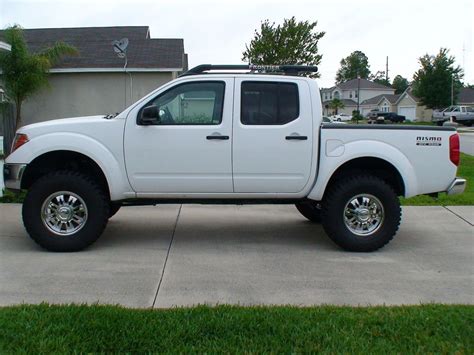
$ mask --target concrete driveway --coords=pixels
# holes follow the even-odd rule
[[[28,239],[20,220],[20,205],[0,204],[0,305],[47,302],[56,303],[78,302],[119,304],[135,307],[167,307],[179,305],[230,303],[235,304],[282,304],[309,305],[326,303],[362,305],[371,304],[417,304],[421,302],[474,303],[474,207],[405,207],[401,228],[393,242],[379,252],[364,254],[343,252],[330,242],[321,227],[305,220],[293,206],[232,206],[166,205],[155,207],[125,207],[112,219],[100,240],[86,251],[69,254],[45,252]]]

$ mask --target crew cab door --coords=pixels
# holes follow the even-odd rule
[[[233,191],[231,157],[232,127],[232,104],[233,78],[217,78],[209,80],[190,79],[172,86],[131,111],[127,119],[124,141],[125,161],[130,184],[138,195],[155,195],[171,193],[228,193]],[[138,119],[145,108],[155,105],[158,111],[159,121],[149,125],[143,125]]]
[[[283,77],[277,81],[270,79],[235,78],[233,137],[233,162],[234,192],[239,193],[296,193],[302,191],[309,179],[311,170],[313,145],[312,112],[309,86],[304,80],[288,77]]]

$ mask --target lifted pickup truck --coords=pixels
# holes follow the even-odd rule
[[[472,126],[474,123],[474,108],[469,106],[451,106],[441,111],[434,111],[432,115],[432,121],[436,123],[441,126],[445,122],[451,119],[455,122],[468,126]]]
[[[22,127],[18,131],[4,170],[6,186],[11,189],[28,189],[22,212],[24,224],[31,238],[44,248],[54,251],[79,251],[98,239],[110,218],[122,206],[167,203],[278,203],[295,204],[298,211],[310,221],[321,222],[327,234],[333,241],[346,250],[364,252],[379,249],[392,239],[399,227],[401,212],[398,196],[412,197],[419,194],[462,193],[467,181],[455,177],[459,160],[459,137],[453,127],[382,126],[322,124],[322,108],[317,81],[294,74],[317,70],[306,66],[228,66],[202,65],[190,70],[177,79],[162,86],[114,117],[100,116],[55,120]],[[268,71],[278,71],[288,75],[269,75]],[[214,69],[235,71],[216,73]],[[246,68],[250,73],[235,73]]]

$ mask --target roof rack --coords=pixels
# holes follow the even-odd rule
[[[253,73],[271,72],[272,73],[278,72],[283,73],[286,75],[297,75],[301,72],[317,72],[318,70],[317,66],[297,65],[256,65],[252,64],[236,65],[221,65],[203,64],[192,68],[180,75],[180,76],[184,76],[202,74],[211,74],[209,73],[204,73],[213,70],[247,70]]]

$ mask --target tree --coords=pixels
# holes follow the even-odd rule
[[[400,75],[397,75],[394,79],[391,86],[392,86],[393,89],[395,89],[395,94],[400,94],[402,93],[408,88],[409,84],[408,80]]]
[[[452,96],[455,101],[462,85],[461,80],[464,75],[462,69],[458,66],[454,66],[455,60],[454,56],[449,56],[449,50],[445,48],[441,48],[437,55],[431,55],[427,54],[419,58],[421,68],[414,74],[412,88],[413,86],[413,93],[421,99],[421,102],[429,108],[442,108],[450,105]]]
[[[21,126],[21,110],[23,101],[37,92],[43,87],[48,85],[48,75],[49,69],[65,55],[72,55],[77,54],[77,50],[73,47],[59,41],[51,47],[42,49],[39,53],[29,53],[21,27],[15,25],[4,30],[4,40],[11,45],[11,51],[4,52],[0,53],[0,78],[4,86],[6,96],[15,103],[16,111],[16,119],[15,130]]]
[[[329,104],[329,107],[334,110],[335,114],[337,114],[339,108],[341,109],[345,107],[345,106],[342,100],[338,99],[339,98],[335,98],[331,100]]]
[[[310,65],[319,65],[323,56],[318,53],[318,42],[326,33],[314,30],[318,22],[312,22],[304,21],[298,23],[294,17],[289,19],[285,19],[282,25],[277,25],[266,20],[261,23],[260,32],[255,30],[254,38],[251,40],[250,45],[246,45],[246,49],[243,53],[242,60],[247,61],[253,64],[287,64]],[[316,78],[320,77],[320,73],[303,73],[310,77]]]
[[[390,83],[389,78],[387,78],[385,71],[378,71],[374,74],[370,74],[368,79],[374,82],[385,86],[390,87]]]
[[[359,51],[353,51],[348,57],[344,58],[339,62],[341,66],[337,72],[336,77],[336,83],[338,84],[350,80],[355,79],[359,77],[365,79],[369,78],[370,72],[370,67],[368,62],[368,58],[363,52]]]

